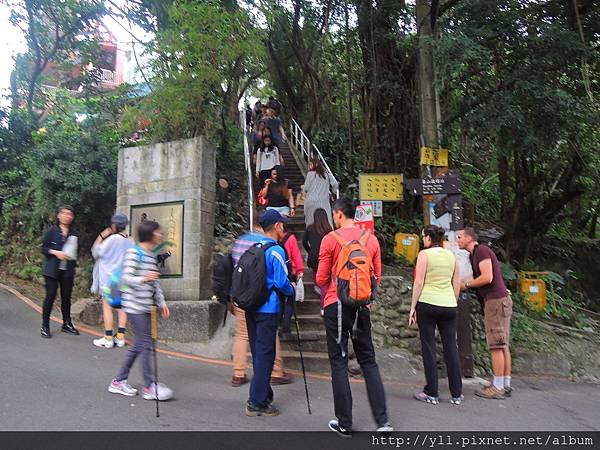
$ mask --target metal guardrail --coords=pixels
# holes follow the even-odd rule
[[[240,126],[243,132],[244,150],[245,165],[246,169],[247,177],[248,204],[249,220],[248,222],[250,230],[254,230],[254,210],[255,206],[254,201],[253,186],[254,180],[252,170],[250,155],[250,148],[247,131],[245,115],[245,111],[240,111]]]
[[[300,156],[302,160],[308,168],[308,163],[312,157],[316,156],[324,167],[326,173],[337,183],[337,180],[322,154],[315,144],[311,143],[309,139],[296,121],[292,118],[290,128],[290,137],[289,142]],[[335,193],[336,198],[339,198],[339,187]]]

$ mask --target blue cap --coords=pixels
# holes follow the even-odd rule
[[[279,222],[286,223],[290,222],[288,218],[281,215],[277,210],[272,209],[268,209],[260,215],[259,220],[260,225],[264,228]]]

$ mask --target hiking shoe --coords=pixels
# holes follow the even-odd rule
[[[146,400],[156,400],[158,392],[158,401],[167,401],[173,397],[173,390],[169,388],[163,383],[154,383],[149,387],[144,387],[142,390],[142,397]]]
[[[439,404],[439,397],[435,397],[427,395],[422,391],[420,391],[415,393],[413,397],[417,400],[423,402],[436,405]]]
[[[464,400],[464,395],[460,395],[459,397],[453,397],[450,399],[450,403],[454,405],[461,405]]]
[[[238,387],[243,385],[249,382],[249,380],[245,374],[243,377],[240,377],[232,376],[231,382],[231,386],[234,387]]]
[[[74,326],[71,322],[63,322],[63,324],[61,328],[61,331],[69,334],[75,335],[79,335],[80,333]]]
[[[293,378],[290,376],[286,374],[282,375],[284,376],[278,377],[271,377],[270,379],[270,383],[272,386],[279,385],[283,385],[290,384],[293,382]]]
[[[49,327],[42,326],[40,330],[40,333],[41,337],[49,339],[52,338],[52,335]]]
[[[115,337],[114,338],[114,343],[117,347],[121,348],[125,346],[126,344],[125,339],[119,339]]]
[[[511,398],[513,390],[513,388],[511,387],[504,387],[504,394],[506,398]],[[491,382],[486,386],[493,386],[493,383]]]
[[[342,428],[339,424],[339,423],[338,419],[333,419],[329,421],[328,426],[330,430],[334,431],[340,436],[344,438],[351,438],[352,436],[352,430]]]
[[[475,395],[482,398],[489,399],[494,399],[503,400],[506,398],[504,390],[497,389],[493,384],[484,387],[476,392],[475,390]]]
[[[96,347],[107,348],[112,348],[115,344],[112,338],[108,338],[108,340],[106,336],[98,339],[93,339],[93,343]]]
[[[120,394],[126,396],[133,396],[137,395],[137,390],[128,384],[127,380],[118,381],[113,379],[107,390],[111,393]]]
[[[390,422],[386,422],[384,425],[380,426],[376,429],[376,432],[383,433],[391,433],[395,430],[394,429]]]
[[[265,407],[260,407],[256,406],[249,402],[248,402],[246,406],[246,410],[245,412],[246,416],[250,417],[263,416],[275,416],[279,415],[279,410],[270,404]]]

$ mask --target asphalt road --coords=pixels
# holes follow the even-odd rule
[[[161,418],[155,418],[155,404],[138,397],[129,398],[107,392],[107,385],[116,373],[124,356],[125,349],[99,349],[92,345],[93,336],[83,333],[79,336],[71,336],[61,332],[58,324],[52,322],[53,338],[47,341],[39,336],[40,314],[8,291],[0,289],[0,430],[69,430],[73,431],[144,430],[279,430],[327,430],[327,421],[333,417],[331,385],[327,380],[308,378],[313,415],[307,414],[303,382],[299,377],[293,385],[275,387],[275,405],[280,408],[281,415],[273,418],[249,418],[244,415],[247,387],[233,388],[229,386],[231,367],[160,354],[158,358],[160,379],[174,389],[176,397],[172,401],[161,403]],[[482,400],[472,395],[477,385],[465,385],[466,403],[457,407],[444,402],[436,406],[419,403],[410,398],[420,384],[420,380],[407,380],[385,384],[390,418],[397,430],[422,431],[436,430],[537,431],[581,431],[600,430],[600,390],[598,386],[572,383],[566,380],[541,378],[516,378],[513,398],[505,401]],[[374,428],[363,383],[353,383],[355,429],[368,431]],[[130,377],[130,383],[138,387],[142,379],[138,361]],[[442,400],[449,398],[445,385],[442,389]]]

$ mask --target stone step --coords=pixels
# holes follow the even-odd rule
[[[307,268],[305,266],[305,270],[303,278],[303,282],[306,283],[314,283],[315,275],[311,268]]]
[[[296,308],[297,314],[307,314],[311,315],[320,314],[320,298],[307,298],[302,302],[296,303]]]
[[[306,351],[302,351],[305,369],[308,372],[313,372],[326,374],[330,374],[330,365],[327,352],[320,352]],[[302,367],[300,358],[300,354],[297,349],[293,350],[282,350],[282,354],[284,361],[284,367],[301,371]]]
[[[304,314],[298,314],[297,317],[300,329],[303,331],[320,331],[323,327],[323,321],[321,317],[320,313]]]
[[[300,343],[303,352],[327,353],[327,348],[326,335],[324,330],[320,331],[310,331],[300,332]],[[282,350],[287,351],[298,351],[298,339],[296,331],[294,330],[294,326],[292,323],[292,332],[280,335]]]

